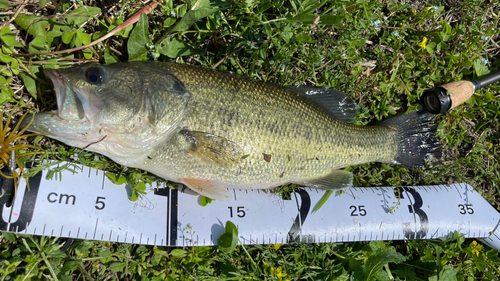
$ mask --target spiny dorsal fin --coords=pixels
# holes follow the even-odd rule
[[[344,93],[334,89],[324,87],[308,86],[290,86],[286,89],[300,94],[304,97],[312,101],[332,115],[337,120],[348,123],[352,123],[357,116],[358,106],[355,102]]]

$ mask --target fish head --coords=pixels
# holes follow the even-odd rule
[[[178,129],[185,115],[187,105],[191,96],[181,81],[170,72],[154,62],[146,63],[121,63],[109,65],[83,65],[60,70],[50,69],[46,70],[45,75],[53,82],[58,109],[52,112],[36,114],[32,125],[28,130],[39,133],[45,134],[69,145],[100,153],[112,158],[121,157],[135,157],[156,146],[167,138]]]

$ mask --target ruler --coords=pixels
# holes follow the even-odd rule
[[[232,197],[228,202],[214,201],[203,208],[200,204],[200,196],[183,192],[183,186],[173,190],[164,186],[147,188],[147,194],[135,202],[129,200],[124,185],[115,185],[105,176],[105,172],[81,166],[78,173],[64,171],[52,180],[47,180],[48,171],[43,171],[30,179],[30,190],[21,179],[17,196],[10,206],[0,205],[0,231],[23,234],[164,246],[213,246],[225,231],[224,224],[229,220],[238,227],[241,244],[280,244],[294,242],[314,243],[382,240],[435,239],[451,237],[457,232],[468,238],[476,238],[500,251],[500,214],[468,184],[462,184],[424,186],[352,188],[331,196],[327,203],[317,212],[312,215],[311,211],[325,192],[313,189],[301,189],[291,194],[290,198],[282,199],[277,195],[259,190],[230,190]]]

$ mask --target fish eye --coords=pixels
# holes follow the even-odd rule
[[[104,80],[104,75],[103,70],[97,67],[92,67],[87,70],[86,75],[87,80],[91,83],[97,84],[103,82]]]

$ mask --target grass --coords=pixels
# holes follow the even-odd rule
[[[267,0],[225,1],[165,1],[132,27],[126,28],[113,37],[82,51],[51,56],[40,54],[26,57],[19,54],[48,52],[82,46],[107,34],[145,5],[135,0],[121,2],[85,0],[53,3],[45,1],[22,4],[0,0],[1,33],[0,68],[0,103],[5,114],[19,105],[30,111],[55,109],[53,90],[41,73],[44,68],[57,68],[84,62],[108,63],[131,60],[170,60],[216,68],[283,85],[319,85],[332,87],[345,92],[361,105],[356,124],[374,124],[403,111],[416,109],[423,91],[451,81],[475,79],[500,68],[499,24],[500,4],[495,1],[469,0],[429,1],[289,1],[285,3]],[[234,251],[224,252],[216,248],[204,247],[178,249],[78,240],[63,252],[64,239],[18,236],[5,233],[0,238],[0,280],[332,280],[498,280],[500,262],[497,251],[459,236],[450,239],[426,241],[396,241],[361,243],[300,244],[237,247]],[[479,91],[466,104],[439,116],[439,134],[448,154],[445,163],[428,169],[413,169],[376,163],[350,167],[355,174],[355,186],[417,185],[466,182],[476,188],[495,208],[499,209],[500,163],[500,85],[495,85]],[[81,151],[38,136],[29,143],[44,148],[48,158],[64,160]],[[118,172],[123,169],[103,157],[83,151],[78,160],[87,165]],[[142,178],[140,171],[128,170],[123,173],[130,178]]]

